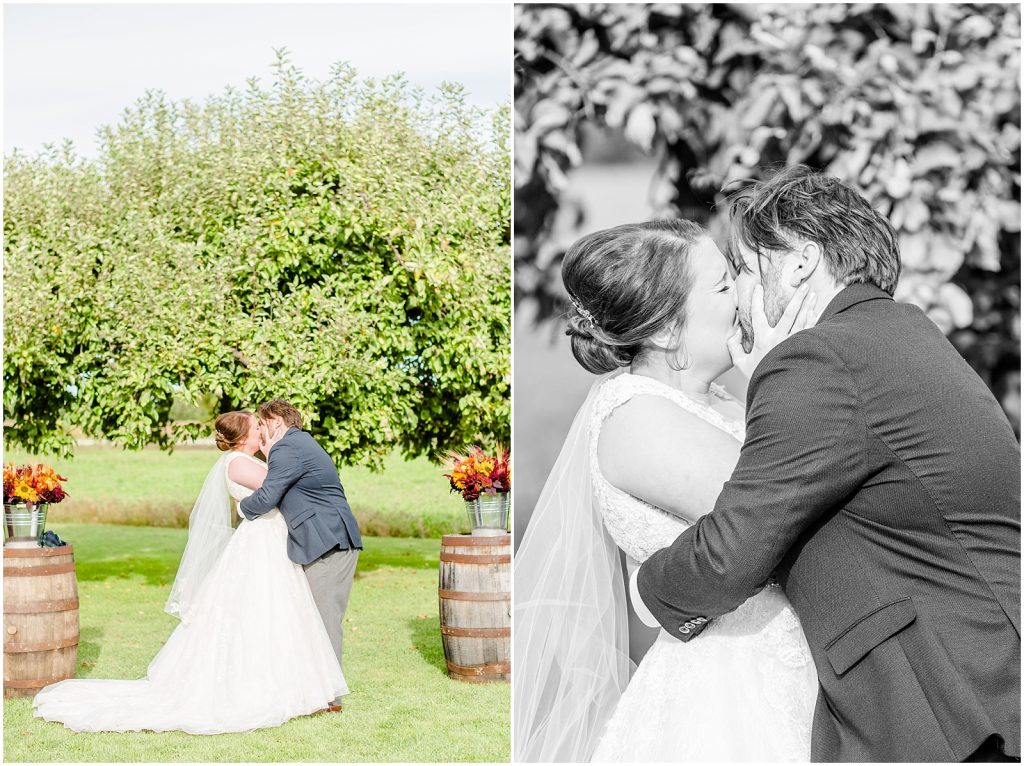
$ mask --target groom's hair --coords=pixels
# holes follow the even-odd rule
[[[286,427],[302,428],[302,416],[298,409],[288,402],[282,399],[276,398],[268,401],[261,405],[258,410],[261,420],[270,417],[281,419]]]
[[[793,250],[799,239],[813,241],[821,247],[828,270],[839,284],[871,283],[892,295],[899,279],[901,264],[897,234],[889,221],[872,207],[865,197],[836,178],[801,165],[784,167],[766,180],[755,183],[732,196],[730,237],[728,257],[734,266],[742,266],[736,247],[739,242],[770,262],[770,251]]]

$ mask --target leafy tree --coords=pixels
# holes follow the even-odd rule
[[[448,84],[430,98],[398,76],[374,82],[339,64],[325,81],[308,80],[281,53],[269,88],[255,80],[202,102],[172,102],[152,91],[125,112],[118,125],[102,128],[99,159],[81,160],[68,145],[30,158],[16,152],[5,160],[5,412],[8,442],[33,450],[71,451],[73,429],[131,448],[172,444],[208,432],[208,425],[172,421],[174,402],[195,405],[212,396],[222,410],[251,407],[274,395],[289,399],[308,415],[312,430],[336,461],[376,463],[396,446],[408,455],[431,454],[478,439],[508,440],[510,391],[508,111],[486,115],[467,106],[461,86]]]
[[[515,160],[516,215],[515,258],[516,300],[537,300],[541,317],[552,317],[563,304],[557,277],[562,252],[549,253],[551,229],[567,183],[567,171],[582,160],[580,141],[584,124],[619,130],[636,146],[661,158],[651,203],[657,215],[683,215],[708,224],[717,235],[724,231],[723,189],[742,179],[760,177],[774,163],[805,163],[824,170],[859,188],[899,231],[904,269],[896,298],[920,304],[996,391],[1019,433],[1020,25],[1020,5],[942,4],[657,4],[518,5],[516,9]]]

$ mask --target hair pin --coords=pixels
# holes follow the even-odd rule
[[[574,296],[569,295],[569,299],[575,309],[589,324],[596,326],[596,322],[592,313],[585,308]]]

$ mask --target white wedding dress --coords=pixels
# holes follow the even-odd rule
[[[193,734],[214,734],[277,726],[294,717],[315,713],[349,691],[301,566],[290,561],[286,552],[287,524],[278,509],[253,520],[242,520],[200,587],[187,621],[178,626],[149,666],[145,680],[66,680],[45,688],[34,698],[35,715],[79,731],[181,730]],[[225,472],[232,459],[256,459],[238,452],[230,453],[223,466],[230,495],[238,502],[253,491],[228,479]]]
[[[602,734],[591,760],[595,762],[676,762],[809,761],[811,726],[818,685],[812,658],[798,620],[786,596],[777,585],[770,585],[732,612],[712,620],[701,634],[685,644],[663,630],[636,670]],[[745,426],[691,399],[679,391],[650,378],[627,373],[604,381],[595,399],[589,430],[590,459],[597,507],[608,532],[634,566],[671,543],[689,524],[614,487],[602,476],[597,460],[597,444],[602,424],[612,411],[636,395],[661,395],[742,442]]]

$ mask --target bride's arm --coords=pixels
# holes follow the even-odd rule
[[[740,445],[734,438],[665,398],[657,396],[636,396],[610,414],[601,429],[598,444],[598,465],[605,479],[615,487],[688,521],[693,521],[711,510],[724,484],[730,477],[738,459]]]
[[[228,465],[227,474],[231,481],[256,491],[262,486],[267,474],[267,469],[263,464],[256,461],[239,458],[235,458]]]
[[[637,571],[637,586],[644,602],[674,637],[689,641],[703,630],[697,620],[727,613],[758,591],[788,552],[809,529],[843,507],[863,485],[877,475],[879,454],[862,410],[859,387],[843,359],[820,334],[800,332],[776,348],[752,378],[745,441],[737,466],[711,512],[681,534],[672,545],[653,554]]]

